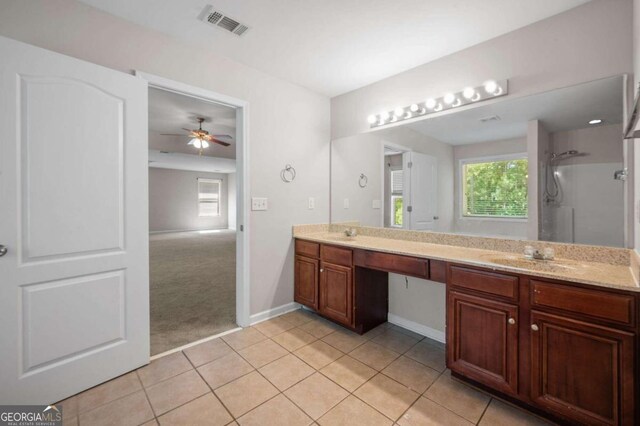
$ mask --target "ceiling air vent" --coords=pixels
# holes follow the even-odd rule
[[[212,5],[207,5],[200,15],[200,19],[205,22],[239,36],[243,35],[249,28],[248,26],[243,24],[219,11],[215,10]]]

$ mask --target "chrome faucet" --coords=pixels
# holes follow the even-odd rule
[[[525,258],[537,260],[545,260],[547,261],[554,260],[555,256],[555,252],[552,247],[548,247],[544,248],[542,252],[539,250],[531,246],[526,246],[524,250],[524,254]]]
[[[354,237],[357,235],[357,231],[356,228],[346,228],[344,232],[347,237]]]

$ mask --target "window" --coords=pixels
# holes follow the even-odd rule
[[[391,198],[390,202],[391,206],[391,226],[396,227],[403,227],[403,170],[392,170],[390,173],[390,178]]]
[[[527,181],[528,177],[528,160],[522,155],[506,158],[505,157],[461,162],[462,202],[462,217],[518,218],[525,219],[528,214],[528,197],[527,193],[528,187]]]
[[[211,217],[220,215],[220,189],[221,181],[219,180],[202,178],[197,178],[198,188],[198,211],[200,217]]]

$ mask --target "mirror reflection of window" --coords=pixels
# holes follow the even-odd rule
[[[212,217],[220,215],[220,207],[219,203],[220,197],[220,189],[221,181],[216,179],[199,178],[197,179],[198,185],[198,211],[200,217]]]
[[[396,227],[402,227],[403,225],[403,169],[393,170],[390,173],[391,185],[391,196],[390,200],[391,206],[391,226]]]

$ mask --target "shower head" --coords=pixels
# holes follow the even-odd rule
[[[560,153],[552,153],[550,156],[550,161],[554,162],[555,161],[560,161],[577,156],[584,155],[575,150],[571,150]]]

